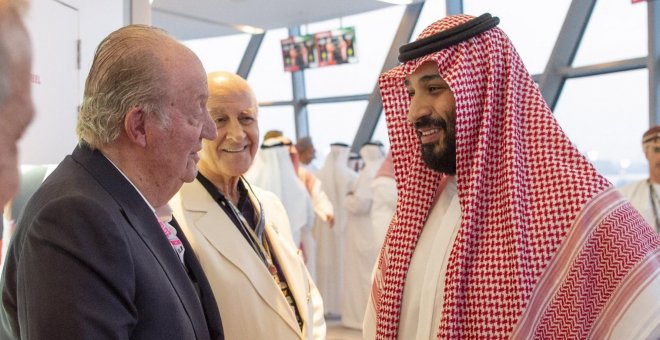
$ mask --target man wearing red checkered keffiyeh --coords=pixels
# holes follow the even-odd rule
[[[660,335],[660,237],[575,148],[557,123],[506,34],[496,27],[498,19],[486,14],[476,18],[464,15],[450,16],[427,27],[415,42],[402,46],[399,59],[405,63],[383,74],[379,82],[390,138],[399,196],[396,213],[391,223],[381,252],[364,323],[364,339],[507,338],[521,339],[656,338]]]

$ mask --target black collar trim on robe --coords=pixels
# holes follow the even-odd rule
[[[462,24],[415,41],[400,47],[398,59],[401,62],[406,62],[431,53],[436,52],[455,44],[459,43],[486,31],[496,26],[499,22],[499,17],[492,17],[488,12],[482,15]]]

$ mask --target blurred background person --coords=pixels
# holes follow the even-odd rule
[[[312,138],[310,136],[306,136],[298,139],[295,146],[297,150],[300,162],[303,167],[310,172],[314,174],[318,173],[318,169],[313,162],[316,157],[316,150],[313,144]]]
[[[316,244],[312,229],[316,224],[315,219],[331,224],[333,223],[333,207],[327,196],[321,187],[321,183],[317,177],[300,165],[299,154],[296,147],[291,144],[291,140],[287,137],[281,135],[266,140],[257,155],[255,162],[246,175],[250,181],[265,189],[272,191],[282,199],[285,206],[293,212],[289,214],[291,221],[295,218],[290,216],[295,211],[297,217],[305,217],[304,221],[309,222],[309,212],[306,201],[301,205],[302,194],[300,192],[298,184],[291,177],[287,162],[291,162],[294,174],[302,184],[309,196],[313,210],[311,225],[306,224],[300,230],[300,246],[305,257],[305,262],[312,278],[316,279]],[[282,150],[287,150],[288,158]],[[271,137],[277,133],[270,133]],[[298,238],[294,233],[294,239]],[[288,191],[287,188],[294,188]]]
[[[289,218],[291,232],[296,247],[301,248],[304,242],[306,255],[314,257],[313,251],[315,250],[314,241],[310,239],[314,221],[314,212],[311,198],[303,183],[298,177],[291,158],[291,142],[288,138],[281,136],[266,139],[257,153],[253,164],[245,175],[249,181],[259,187],[274,193],[282,202]]]
[[[34,111],[31,94],[31,86],[30,82],[32,61],[32,54],[29,35],[21,17],[27,6],[26,1],[12,0],[0,0],[0,209],[5,206],[18,189],[19,178],[18,171],[18,142],[32,120],[34,115]],[[11,216],[2,215],[4,219],[0,219],[0,230],[4,233],[6,227],[10,233],[13,224]],[[1,262],[4,259],[6,243],[3,247]],[[10,238],[3,238],[7,244]]]
[[[270,130],[265,133],[263,139],[265,141],[269,139],[283,136],[283,132],[281,130],[277,130],[273,129],[275,130]]]
[[[203,143],[198,175],[195,181],[184,186],[170,203],[202,265],[209,279],[220,310],[225,316],[223,325],[227,339],[324,339],[326,331],[321,298],[294,244],[286,210],[278,198],[272,193],[251,185],[243,176],[251,166],[259,147],[258,108],[254,93],[246,81],[233,73],[220,71],[208,74],[209,97],[208,110],[216,126],[218,137],[214,140]]]
[[[660,155],[660,126],[654,126],[649,129],[643,134],[642,141],[642,145],[643,151],[648,162],[649,172],[649,177],[645,179],[628,184],[620,188],[620,191],[642,215],[646,221],[660,233]]]
[[[357,174],[348,167],[349,145],[342,143],[333,143],[323,166],[316,175],[321,182],[322,188],[334,208],[334,223],[330,224],[319,220],[314,229],[317,246],[317,285],[324,300],[325,313],[328,318],[339,318],[341,311],[341,304],[344,268],[346,213],[343,203],[349,191],[353,188]]]
[[[302,234],[302,242],[307,266],[314,279],[316,280],[317,247],[314,228],[321,223],[325,223],[332,226],[334,222],[334,209],[327,195],[323,190],[321,181],[311,172],[301,165],[299,152],[295,146],[289,146],[289,154],[295,170],[299,179],[303,184],[307,191],[311,199],[315,218],[312,229],[308,230],[303,230]],[[288,138],[285,140],[291,142]]]
[[[313,210],[311,200],[304,185],[298,177],[292,162],[290,153],[291,141],[280,134],[270,131],[256,154],[253,164],[245,174],[245,178],[251,183],[276,195],[282,202],[288,214],[291,226],[291,233],[295,243],[299,248],[301,238],[300,233],[303,228],[311,229],[313,221]]]
[[[387,154],[373,180],[371,184],[373,192],[373,200],[371,212],[371,220],[375,236],[375,242],[380,250],[381,245],[382,246],[387,230],[396,210],[397,196],[397,190],[392,159],[392,154],[390,150]]]
[[[349,154],[348,166],[353,172],[357,174],[362,168],[364,166],[364,162],[361,158],[359,153],[351,152]]]
[[[371,218],[373,195],[371,184],[377,172],[384,157],[381,143],[367,143],[360,148],[360,155],[365,165],[359,173],[353,188],[348,194],[343,203],[347,212],[346,227],[344,278],[341,319],[343,325],[350,328],[361,329],[369,295],[371,290],[371,274],[375,265],[379,249]]]

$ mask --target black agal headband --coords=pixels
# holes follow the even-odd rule
[[[488,13],[482,15],[462,24],[415,41],[400,47],[398,59],[401,62],[406,62],[431,53],[436,52],[452,45],[459,43],[497,26],[499,22],[499,18],[493,17]]]

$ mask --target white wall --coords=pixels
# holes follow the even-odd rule
[[[127,1],[107,0],[31,0],[30,9],[26,17],[26,23],[31,34],[34,53],[33,68],[33,91],[35,106],[37,110],[35,119],[20,143],[20,164],[34,164],[57,163],[67,154],[71,152],[75,143],[75,122],[77,115],[77,106],[81,102],[85,79],[90,68],[96,47],[106,35],[124,25],[125,21],[125,10]],[[69,54],[71,42],[79,37],[81,41],[81,53],[80,70],[75,71],[76,60],[67,60],[76,54]],[[71,20],[77,20],[77,32],[71,29]]]

